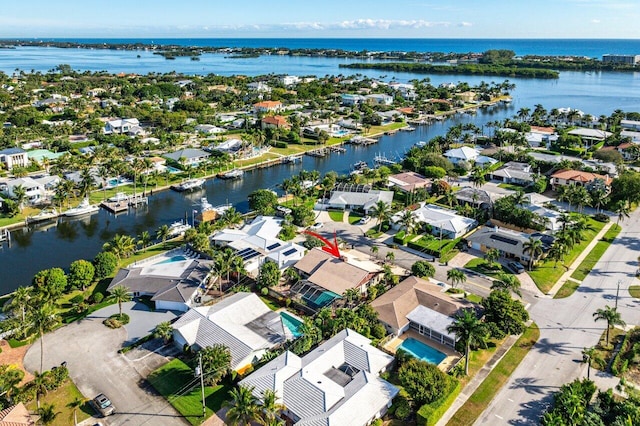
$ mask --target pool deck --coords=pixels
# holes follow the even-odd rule
[[[449,347],[445,346],[427,338],[412,330],[408,330],[408,331],[399,336],[392,339],[384,346],[384,349],[394,354],[396,353],[397,349],[406,339],[413,338],[445,354],[446,358],[438,365],[438,368],[447,373],[456,363],[461,357],[459,353]]]

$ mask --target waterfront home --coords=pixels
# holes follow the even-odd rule
[[[156,156],[148,158],[152,162],[152,167],[142,172],[148,174],[149,174],[155,171],[162,172],[166,171],[166,159],[165,159],[161,157]]]
[[[293,86],[297,84],[301,81],[300,77],[292,75],[284,75],[279,77],[279,81],[285,86],[288,87]]]
[[[244,226],[240,229],[224,229],[217,232],[210,239],[215,245],[231,247],[243,260],[245,268],[249,274],[257,275],[258,269],[266,259],[276,263],[280,269],[285,269],[303,258],[305,252],[305,248],[295,243],[283,241],[277,237],[282,228],[283,219],[271,216],[258,216],[251,223]]]
[[[502,167],[494,171],[490,172],[490,179],[497,180],[506,183],[524,186],[531,185],[534,181],[535,175],[532,174],[531,164],[512,161],[507,163]]]
[[[523,263],[529,262],[530,258],[530,254],[525,251],[525,244],[532,238],[538,238],[542,240],[545,252],[549,250],[550,244],[548,239],[539,233],[531,234],[506,229],[498,227],[492,227],[484,226],[465,238],[471,248],[485,253],[492,249],[497,249],[502,257],[512,258]]]
[[[356,209],[361,210],[368,214],[373,207],[379,202],[381,201],[386,204],[391,205],[394,195],[393,191],[377,190],[372,190],[367,187],[363,192],[356,192],[337,190],[332,191],[327,204],[329,208],[333,208],[345,210],[351,210]]]
[[[269,128],[276,129],[289,129],[290,126],[287,120],[284,116],[276,115],[272,116],[267,116],[261,119],[261,128],[264,130]]]
[[[281,111],[284,107],[280,101],[263,101],[257,103],[253,105],[255,113],[268,113],[272,112],[276,113]]]
[[[27,152],[23,149],[19,148],[9,148],[0,150],[0,163],[4,164],[4,165],[7,170],[11,170],[15,167],[27,167],[29,164],[29,160]]]
[[[399,336],[411,329],[423,336],[440,344],[450,347],[455,348],[455,335],[447,331],[447,327],[454,322],[453,317],[463,309],[474,308],[473,304],[465,300],[455,299],[443,292],[444,288],[430,282],[414,276],[410,276],[371,303],[371,307],[378,313],[378,318],[386,328],[387,332]]]
[[[568,132],[568,135],[573,136],[579,137],[583,145],[586,149],[590,148],[594,145],[604,141],[613,135],[613,133],[606,131],[598,129],[584,128],[576,128]]]
[[[636,131],[640,131],[640,121],[634,120],[630,120],[622,119],[620,122],[620,127],[624,129],[627,129]]]
[[[416,92],[415,93],[415,88],[413,84],[393,82],[389,84],[389,87],[399,92],[400,94],[405,100],[412,101],[416,100],[418,96]]]
[[[154,303],[157,310],[172,310],[184,312],[191,308],[200,294],[200,288],[206,288],[209,275],[211,262],[207,261],[189,258],[183,255],[184,259],[171,257],[155,262],[151,260],[135,265],[120,269],[107,288],[107,292],[117,286],[124,286],[133,297],[149,296]]]
[[[31,161],[34,161],[38,163],[43,163],[43,161],[50,161],[55,160],[68,153],[67,151],[61,152],[53,152],[46,149],[37,149],[26,152],[30,162]]]
[[[554,190],[561,186],[565,186],[576,185],[583,186],[589,189],[596,187],[602,187],[608,190],[613,180],[607,175],[602,175],[589,172],[568,169],[558,171],[551,175],[551,185]]]
[[[419,208],[413,211],[414,221],[418,224],[428,224],[431,228],[432,234],[440,238],[454,239],[463,236],[477,226],[477,221],[458,214],[453,210],[422,202]],[[401,213],[399,212],[390,218],[394,228],[399,229]]]
[[[338,299],[349,289],[356,289],[362,294],[366,294],[368,288],[377,282],[381,269],[378,265],[370,261],[353,256],[347,256],[343,254],[342,258],[337,258],[319,248],[315,248],[308,251],[306,255],[293,266],[302,279],[291,288],[291,292],[298,295],[309,306],[313,308],[319,308],[327,305]]]
[[[216,146],[211,148],[206,148],[220,152],[225,153],[232,155],[236,153],[242,149],[243,143],[241,139],[232,138],[225,141]]]
[[[190,148],[185,148],[172,153],[168,153],[163,155],[166,159],[172,160],[184,167],[196,167],[202,162],[206,161],[210,156],[210,154],[200,149]]]
[[[221,300],[213,305],[191,308],[173,324],[173,331],[174,343],[181,350],[187,345],[196,351],[203,348],[216,345],[222,345],[228,347],[231,354],[231,368],[235,371],[243,371],[258,361],[269,350],[293,337],[291,331],[283,324],[282,317],[271,309],[254,293],[238,292]]]
[[[443,156],[447,158],[451,163],[455,165],[459,162],[464,161],[471,163],[475,161],[480,154],[478,150],[476,149],[465,146],[461,146],[463,147],[451,149],[445,152]]]
[[[640,131],[627,130],[623,130],[620,132],[620,136],[622,140],[627,140],[631,143],[636,144],[640,144]]]
[[[367,99],[363,96],[358,94],[354,94],[344,93],[346,94],[341,94],[340,99],[341,97],[341,104],[344,106],[352,106],[357,105],[362,103]]]
[[[272,90],[271,86],[270,88],[267,83],[260,81],[256,81],[258,82],[252,82],[247,84],[247,87],[249,90],[261,93],[270,93]]]
[[[387,106],[392,105],[394,100],[393,96],[386,94],[378,93],[376,94],[370,94],[364,96],[366,103],[374,105],[382,105]]]
[[[540,147],[549,147],[553,143],[554,143],[558,140],[558,136],[555,132],[555,128],[551,127],[531,126],[531,130],[524,135],[525,139],[530,146],[535,148]]]
[[[21,187],[24,189],[26,197],[25,201],[30,204],[36,204],[43,201],[45,196],[45,188],[41,183],[30,177],[11,179],[0,185],[0,190],[6,195],[11,198],[15,197],[15,192],[17,187]]]
[[[131,136],[136,135],[142,133],[142,129],[140,126],[139,120],[136,118],[127,118],[123,119],[108,120],[103,129],[103,134],[126,134]]]
[[[404,192],[409,192],[413,191],[417,189],[428,189],[431,183],[430,180],[419,174],[411,171],[396,174],[388,176],[388,184],[390,187],[394,187]]]
[[[277,403],[283,406],[282,414],[288,419],[288,423],[301,426],[322,425],[336,425],[365,426],[384,415],[400,390],[378,376],[387,370],[393,362],[393,357],[372,346],[370,340],[350,329],[344,329],[309,353],[301,358],[288,350],[245,378],[239,384],[253,389],[253,395],[260,400],[264,397],[264,392],[271,389],[277,397]]]
[[[210,135],[213,134],[217,134],[226,132],[226,129],[221,128],[214,125],[205,124],[202,124],[195,126],[195,130],[201,133]]]

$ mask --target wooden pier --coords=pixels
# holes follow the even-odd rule
[[[130,196],[128,199],[114,202],[104,201],[99,206],[112,213],[117,214],[128,210],[130,206],[136,208],[142,205],[148,205],[148,197],[140,195]]]
[[[7,242],[11,243],[11,235],[9,230],[7,229],[0,229],[0,243]]]
[[[351,139],[350,138],[350,143],[355,145],[364,146],[374,144],[378,142],[378,139],[374,138],[368,138],[360,136],[357,136]]]
[[[307,155],[314,157],[325,157],[328,153],[328,149],[326,148],[319,148],[321,149],[310,150],[312,151],[307,151],[306,154]]]

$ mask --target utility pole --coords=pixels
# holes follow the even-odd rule
[[[617,310],[618,304],[619,293],[621,282],[621,280],[618,280],[617,283],[617,288],[615,302],[615,310]]]
[[[199,355],[198,366],[196,367],[195,374],[200,377],[201,386],[202,398],[202,405],[203,419],[206,418],[206,408],[205,399],[204,376],[204,372],[202,366],[202,355],[200,351]]]

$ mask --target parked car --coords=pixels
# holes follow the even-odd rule
[[[525,269],[523,265],[517,262],[513,261],[512,261],[508,263],[508,268],[512,270],[514,272],[519,274],[525,272]]]
[[[365,216],[361,218],[358,223],[361,225],[364,225],[368,223],[371,219],[371,217],[369,216]]]
[[[323,223],[317,222],[315,223],[308,228],[311,230],[318,230],[322,228],[323,228]]]
[[[91,400],[92,405],[97,412],[104,417],[111,415],[115,413],[115,407],[107,396],[101,393]]]

